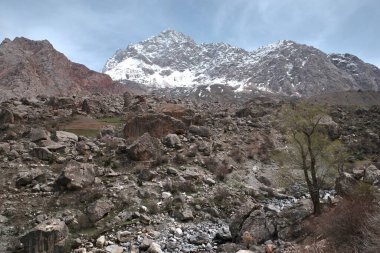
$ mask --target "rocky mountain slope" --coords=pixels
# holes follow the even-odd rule
[[[117,92],[119,89],[124,88],[115,83],[109,76],[90,70],[83,65],[72,62],[60,52],[56,51],[52,45],[47,41],[34,41],[21,37],[13,40],[5,39],[0,45],[0,101],[12,97],[33,97],[37,95],[59,95],[88,94],[92,92],[99,92],[106,93]]]
[[[113,80],[124,82],[132,81],[156,88],[191,87],[200,85],[223,84],[233,87],[237,91],[247,91],[256,90],[288,95],[313,95],[323,92],[346,90],[380,90],[380,70],[375,66],[365,63],[356,57],[348,54],[342,55],[336,54],[328,55],[317,49],[310,46],[298,44],[292,41],[281,41],[263,47],[251,52],[223,43],[198,44],[191,38],[181,33],[171,30],[165,30],[158,35],[138,43],[130,45],[125,49],[119,49],[107,62],[104,67],[103,72],[111,76]]]

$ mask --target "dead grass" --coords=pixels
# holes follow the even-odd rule
[[[102,128],[108,125],[121,126],[123,122],[122,118],[118,117],[114,117],[99,119],[95,119],[90,117],[82,116],[75,116],[74,119],[68,122],[63,124],[60,128],[63,130],[87,137],[93,137],[97,136],[97,135]]]

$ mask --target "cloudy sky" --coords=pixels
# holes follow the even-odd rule
[[[60,51],[67,55],[73,61],[85,64],[92,69],[100,71],[107,59],[119,48],[124,48],[130,43],[134,43],[152,36],[167,28],[171,28],[189,35],[198,42],[225,42],[249,50],[283,39],[287,39],[316,47],[328,53],[334,52],[343,53],[348,52],[356,55],[368,62],[380,66],[380,0],[374,0],[111,0],[1,0],[0,5],[0,40],[20,36],[38,40],[47,39]]]

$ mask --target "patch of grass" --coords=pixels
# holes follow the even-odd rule
[[[85,228],[81,229],[74,234],[80,235],[81,234],[82,234],[86,236],[87,238],[91,238],[95,236],[99,233],[99,230],[95,227],[87,227],[89,228]]]
[[[66,122],[63,126],[63,130],[66,131],[71,132],[75,134],[80,135],[87,137],[96,137],[101,129],[105,126],[108,125],[112,125],[118,127],[118,126],[122,126],[124,120],[120,117],[112,117],[97,119],[82,117],[80,117],[68,122]]]
[[[122,125],[124,122],[124,120],[120,117],[111,117],[107,118],[104,118],[98,119],[99,122],[113,125],[118,126]]]
[[[77,135],[79,135],[87,137],[96,137],[99,132],[99,129],[64,129],[64,131],[71,132]]]

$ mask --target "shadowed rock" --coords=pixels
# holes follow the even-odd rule
[[[66,166],[57,180],[57,184],[69,190],[77,190],[82,189],[92,184],[95,180],[96,173],[92,164],[82,163],[76,162],[78,161],[71,160]]]
[[[64,253],[69,252],[69,232],[68,228],[64,222],[57,219],[53,219],[44,222],[35,227],[20,239],[24,247],[24,253]]]

